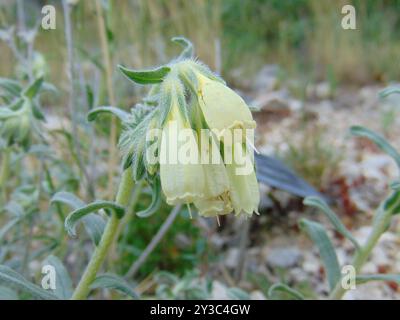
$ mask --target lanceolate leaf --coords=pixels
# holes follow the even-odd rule
[[[392,183],[391,182],[390,188],[391,186],[391,189],[396,191],[400,191],[400,181],[396,181]]]
[[[82,221],[85,229],[88,234],[96,246],[98,245],[101,239],[106,223],[104,219],[99,215],[94,213],[91,213],[86,216],[82,218]]]
[[[37,103],[33,102],[32,105],[32,112],[36,119],[37,118],[39,120],[45,120],[45,117],[43,111],[42,111],[40,106]]]
[[[400,274],[376,274],[372,275],[362,275],[356,276],[356,283],[359,284],[360,284],[372,281],[391,281],[400,284]]]
[[[89,112],[87,116],[88,121],[92,121],[96,119],[98,115],[102,113],[106,113],[114,115],[120,119],[118,120],[125,121],[129,118],[129,113],[125,112],[125,111],[115,107],[109,106],[101,106],[103,107],[98,107]]]
[[[379,93],[379,95],[381,98],[385,98],[390,95],[393,94],[400,94],[400,88],[396,87],[391,87],[387,88],[383,90]]]
[[[94,213],[90,213],[82,218],[82,221],[86,231],[89,235],[95,245],[98,245],[103,233],[105,227],[105,223],[104,219],[100,216]],[[63,192],[63,191],[55,194],[51,200],[51,202],[60,202],[66,204],[72,208],[76,210],[87,205],[80,199],[74,195],[68,192]]]
[[[63,299],[68,299],[72,296],[73,288],[71,279],[68,273],[63,264],[57,257],[51,255],[45,260],[45,264],[47,264],[53,266],[56,272],[56,288],[54,293],[56,294],[58,298]]]
[[[97,211],[101,209],[111,209],[114,211],[118,218],[120,218],[124,215],[125,211],[124,207],[119,205],[114,202],[108,201],[99,200],[86,205],[81,208],[77,209],[69,214],[65,221],[65,227],[67,231],[70,235],[74,237],[76,236],[76,232],[75,228],[78,221],[87,215],[93,212]]]
[[[385,138],[370,130],[366,128],[359,126],[353,126],[350,130],[353,135],[367,138],[374,142],[379,148],[393,158],[400,170],[400,155],[396,150]]]
[[[153,181],[152,188],[152,200],[150,206],[144,210],[137,212],[136,215],[143,218],[151,215],[157,211],[160,207],[162,198],[161,193],[161,185],[160,180],[157,176]]]
[[[176,43],[180,44],[184,49],[181,53],[179,57],[179,58],[186,59],[193,57],[193,44],[187,39],[183,37],[173,37],[171,40]]]
[[[339,233],[350,240],[358,250],[360,247],[357,241],[350,232],[343,224],[337,216],[321,198],[313,196],[306,198],[303,203],[308,206],[312,206],[321,210],[326,216]]]
[[[0,120],[3,120],[17,115],[17,112],[9,109],[10,108],[5,107],[1,107],[0,110]]]
[[[249,294],[243,290],[239,288],[233,287],[226,289],[226,293],[229,298],[233,300],[251,300],[251,298]]]
[[[16,217],[18,218],[14,218],[9,221],[3,226],[0,229],[0,243],[1,243],[6,233],[14,227],[21,219],[20,217]]]
[[[58,192],[52,197],[51,202],[61,202],[68,205],[69,206],[74,209],[77,209],[86,205],[84,201],[83,201],[73,194],[68,192],[62,191]]]
[[[139,299],[139,295],[135,292],[125,280],[120,277],[116,275],[107,273],[107,274],[100,275],[96,277],[96,279],[92,282],[91,287],[92,289],[103,288],[115,289],[133,298],[134,299]]]
[[[0,78],[0,88],[1,88],[8,93],[9,93],[14,96],[19,96],[22,89],[18,82],[14,80],[6,78]]]
[[[18,296],[16,292],[13,290],[9,288],[4,286],[0,286],[0,300],[18,300]]]
[[[170,68],[166,66],[162,66],[158,68],[150,70],[135,70],[126,68],[120,65],[118,65],[118,67],[125,76],[132,81],[139,84],[153,84],[162,82],[165,76],[170,72]]]
[[[0,284],[9,288],[17,289],[30,294],[33,297],[37,299],[48,300],[55,300],[59,298],[50,292],[47,291],[32,283],[27,280],[21,275],[15,271],[8,267],[0,264]]]
[[[292,288],[291,288],[285,284],[281,283],[276,283],[269,288],[268,292],[268,296],[271,297],[273,296],[274,292],[279,291],[286,293],[293,297],[294,299],[299,300],[304,300],[305,298],[301,293],[296,290]]]
[[[384,201],[383,205],[383,209],[386,211],[390,211],[393,213],[391,214],[396,214],[400,213],[400,190],[396,190]]]
[[[331,289],[333,289],[339,280],[341,276],[340,268],[336,254],[332,244],[326,232],[324,227],[320,224],[306,219],[302,219],[299,224],[301,228],[307,233],[314,243],[318,248],[320,256],[324,264],[328,279],[329,284]]]
[[[23,91],[23,95],[27,98],[31,99],[35,97],[39,91],[43,83],[43,77],[41,77],[37,79],[31,84]]]

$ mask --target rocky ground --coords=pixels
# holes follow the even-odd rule
[[[248,101],[261,110],[255,114],[258,124],[257,147],[264,154],[280,156],[284,159],[307,163],[307,167],[295,162],[293,167],[303,170],[303,178],[308,179],[307,172],[316,172],[317,176],[309,182],[334,199],[333,207],[360,243],[364,242],[370,231],[371,220],[377,206],[388,192],[388,184],[397,177],[398,171],[393,160],[365,139],[351,137],[348,130],[350,126],[361,125],[385,135],[392,144],[400,150],[400,116],[400,95],[394,95],[382,100],[377,95],[385,86],[374,85],[357,88],[342,87],[332,90],[327,82],[306,86],[303,99],[296,98],[289,84],[283,85],[276,79],[277,68],[273,66],[265,66],[260,72],[252,91],[246,95]],[[341,265],[349,264],[353,254],[352,244],[334,232],[323,216],[305,209],[284,192],[276,192],[275,197],[280,201],[280,210],[266,208],[265,214],[253,220],[250,231],[262,228],[264,232],[250,232],[251,245],[246,252],[246,268],[251,273],[263,275],[272,282],[284,281],[288,284],[300,288],[309,287],[316,297],[327,297],[328,286],[324,276],[324,269],[316,249],[308,238],[298,230],[297,221],[304,217],[320,221],[328,228]],[[400,273],[400,225],[397,217],[393,222],[389,231],[381,238],[370,259],[363,268],[363,273]],[[345,295],[345,299],[400,299],[400,288],[393,282],[370,282],[350,291]],[[233,272],[237,267],[240,251],[238,243],[234,241],[225,251],[224,267]],[[241,285],[251,291],[254,298],[265,298],[259,286],[243,280]],[[292,160],[286,156],[293,147],[300,156]],[[268,187],[262,187],[264,198],[270,190]],[[223,296],[223,290],[216,290],[215,297]],[[314,161],[323,161],[325,166],[318,165]],[[321,153],[328,150],[327,157],[323,158]],[[316,143],[324,146],[312,148]]]

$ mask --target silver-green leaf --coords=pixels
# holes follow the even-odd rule
[[[393,158],[400,170],[400,155],[397,151],[385,138],[378,134],[366,128],[359,126],[354,126],[352,127],[351,127],[350,131],[353,135],[367,138],[373,142],[384,152]]]
[[[153,182],[152,185],[152,199],[151,203],[148,208],[145,209],[136,213],[136,215],[142,218],[147,217],[148,217],[157,211],[160,207],[162,201],[161,190],[161,185],[160,181],[158,177],[156,177]]]
[[[134,299],[139,299],[139,296],[130,286],[124,279],[114,274],[107,273],[97,276],[96,278],[92,283],[90,287],[93,289],[102,288],[114,289],[119,291],[133,298]]]
[[[400,274],[374,274],[372,275],[362,275],[356,276],[356,283],[359,284],[360,284],[372,281],[392,281],[397,283],[400,284]]]
[[[314,207],[320,209],[330,221],[337,231],[342,235],[351,241],[357,249],[358,251],[360,248],[360,246],[357,241],[350,232],[343,224],[338,217],[335,212],[332,211],[326,203],[326,202],[321,199],[320,197],[311,196],[306,198],[303,202],[306,205]]]
[[[59,298],[52,293],[47,291],[32,283],[27,280],[21,275],[15,271],[8,267],[0,264],[0,284],[9,288],[16,289],[20,290],[26,293],[28,293],[34,298],[44,300],[56,300]]]
[[[301,219],[299,224],[301,229],[305,231],[315,244],[318,248],[320,256],[323,262],[327,275],[330,288],[333,289],[340,278],[341,274],[339,265],[336,253],[324,227],[320,224],[306,219]]]
[[[105,227],[105,223],[104,219],[100,216],[94,213],[90,213],[82,218],[83,225],[86,231],[89,235],[95,245],[98,245],[102,236]],[[87,204],[71,193],[62,191],[57,193],[52,197],[51,202],[60,202],[67,205],[76,210],[85,206]]]
[[[70,276],[68,272],[65,268],[63,264],[56,256],[50,255],[45,261],[44,263],[53,266],[56,272],[56,288],[54,292],[57,297],[61,299],[68,299],[72,296],[73,288],[72,282]]]
[[[276,283],[269,288],[268,292],[268,296],[271,298],[275,292],[280,291],[288,294],[297,300],[304,300],[305,298],[302,293],[294,289],[289,287],[288,285],[281,283]]]
[[[193,45],[189,40],[184,37],[173,37],[171,40],[176,43],[182,46],[183,48],[183,50],[180,55],[179,58],[184,59],[188,59],[193,57],[194,52]]]
[[[125,208],[112,201],[97,200],[97,201],[91,203],[86,205],[85,206],[75,210],[68,215],[65,221],[65,227],[67,231],[72,237],[76,237],[76,225],[79,221],[81,219],[91,213],[97,211],[101,209],[110,209],[114,211],[118,218],[122,218],[125,212]]]
[[[112,114],[122,121],[126,121],[130,114],[118,108],[110,106],[103,106],[95,108],[88,113],[87,118],[89,122],[95,120],[99,114],[104,113]]]

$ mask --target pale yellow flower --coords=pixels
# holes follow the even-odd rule
[[[207,160],[211,162],[203,165],[205,184],[205,191],[204,198],[198,199],[193,203],[198,209],[200,215],[207,217],[231,213],[233,209],[229,200],[229,191],[230,187],[228,177],[226,171],[225,166],[213,139],[210,141],[201,141],[206,145],[202,147],[202,152],[206,152],[210,156]],[[216,155],[210,154],[211,150],[217,150],[218,154]],[[215,163],[211,163],[213,157],[216,160]]]
[[[243,213],[250,215],[254,212],[258,213],[258,207],[260,200],[260,196],[258,184],[252,161],[248,152],[248,151],[243,148],[245,161],[243,164],[237,162],[234,157],[232,164],[226,164],[226,170],[230,185],[230,200],[236,215]]]
[[[245,129],[254,129],[256,124],[248,107],[242,98],[232,90],[230,88],[219,82],[208,78],[198,73],[197,74],[199,85],[198,100],[206,122],[210,129],[216,130],[219,136],[223,135],[225,130],[238,128]]]
[[[168,204],[173,205],[183,203],[191,203],[200,198],[204,197],[205,182],[203,169],[199,159],[193,163],[181,163],[179,158],[177,152],[182,146],[182,142],[177,138],[181,129],[190,129],[190,125],[186,122],[180,113],[177,104],[173,103],[171,110],[163,130],[161,142],[160,161],[160,172],[161,186],[166,198]],[[193,150],[198,150],[197,140],[193,132],[193,137],[188,140],[189,146]]]

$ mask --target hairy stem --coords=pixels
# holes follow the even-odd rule
[[[100,242],[96,248],[86,269],[72,297],[73,300],[81,300],[86,299],[90,291],[90,286],[96,277],[97,273],[106,257],[110,247],[118,233],[118,228],[120,221],[114,212],[108,222],[103,234]],[[116,202],[121,205],[126,207],[129,202],[134,183],[131,173],[131,170],[127,169],[124,173],[121,180],[116,198]]]
[[[110,57],[108,41],[106,33],[106,28],[101,5],[101,0],[96,0],[96,11],[98,28],[100,40],[103,63],[105,68],[105,72],[107,89],[108,96],[110,104],[115,107],[116,103],[112,82],[112,78],[111,57]],[[114,117],[111,119],[110,140],[109,146],[108,183],[108,194],[110,198],[112,195],[113,186],[112,182],[114,174],[114,168],[116,167],[117,155],[115,144],[117,135],[117,129],[116,120]]]

